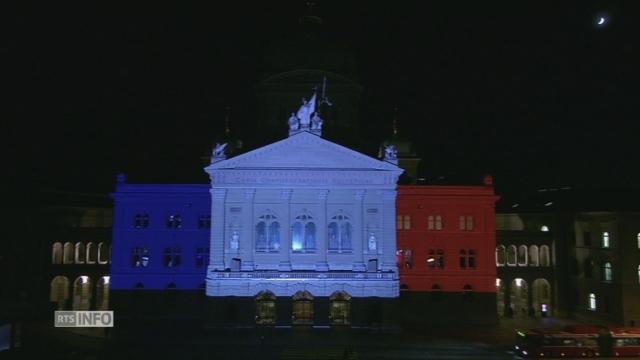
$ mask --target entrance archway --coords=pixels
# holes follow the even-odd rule
[[[66,306],[66,303],[69,297],[69,281],[67,277],[63,276],[56,276],[52,281],[50,285],[50,301],[57,303],[57,310],[64,310]]]
[[[511,308],[513,311],[514,317],[521,316],[527,316],[528,312],[528,291],[529,291],[527,282],[521,278],[515,278],[511,283],[510,296],[511,304]]]
[[[88,276],[80,276],[74,281],[73,294],[73,310],[89,310],[91,306],[92,290],[91,281]]]
[[[258,293],[255,298],[256,302],[256,317],[255,317],[257,325],[275,325],[276,321],[276,296],[271,292],[267,290]]]
[[[541,316],[543,311],[547,313],[544,315],[550,314],[551,292],[551,287],[549,283],[546,279],[540,278],[533,281],[532,286],[532,306],[535,311],[536,316]]]

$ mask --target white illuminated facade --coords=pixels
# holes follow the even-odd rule
[[[337,292],[344,292],[353,297],[398,297],[399,283],[396,262],[396,183],[402,171],[389,156],[387,162],[375,159],[321,138],[321,124],[314,120],[296,123],[294,115],[289,120],[289,138],[226,160],[223,145],[214,151],[211,165],[205,168],[211,179],[212,225],[210,239],[210,264],[207,271],[206,292],[208,296],[254,296],[267,290],[278,296],[291,296],[303,290],[314,296],[330,296]]]

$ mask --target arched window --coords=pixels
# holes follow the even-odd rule
[[[73,262],[73,257],[74,247],[72,243],[68,242],[64,244],[63,255],[63,263],[66,264],[72,264]]]
[[[593,270],[594,264],[592,260],[590,259],[586,259],[584,262],[584,274],[586,278],[592,278],[593,276]]]
[[[256,225],[256,251],[265,252],[278,252],[280,248],[280,226],[276,216],[268,212],[267,213],[259,217],[259,221]]]
[[[517,249],[515,245],[509,245],[506,251],[506,265],[509,266],[516,266],[517,264]]]
[[[98,263],[103,264],[107,264],[109,260],[109,256],[107,247],[105,243],[101,242],[98,245]]]
[[[89,242],[87,245],[86,252],[86,263],[89,264],[95,264],[97,260],[97,255],[98,253],[97,248],[93,242]]]
[[[349,221],[349,217],[343,214],[339,214],[332,217],[328,227],[328,236],[329,250],[336,252],[349,252],[352,250],[351,239],[351,225]]]
[[[293,299],[292,324],[297,325],[309,325],[313,324],[313,318],[314,314],[313,303],[314,297],[307,291],[299,291],[294,294]]]
[[[50,285],[50,301],[57,303],[57,310],[64,310],[66,302],[69,297],[69,280],[64,276],[56,276],[52,281]]]
[[[110,276],[101,276],[97,284],[96,291],[96,310],[105,310],[109,309],[109,296]]]
[[[316,248],[316,227],[312,217],[307,214],[303,214],[296,217],[292,229],[292,251],[297,252],[314,252]]]
[[[535,267],[539,266],[539,251],[538,246],[532,244],[529,248],[529,266],[533,266]]]
[[[75,263],[78,264],[82,264],[85,262],[86,254],[85,247],[84,243],[80,242],[79,242],[75,244]]]
[[[181,262],[181,250],[178,246],[174,248],[165,248],[164,253],[164,259],[163,263],[165,267],[176,267],[180,266]]]
[[[588,309],[592,311],[596,311],[597,307],[596,296],[594,293],[590,293],[588,299]]]
[[[343,291],[337,291],[332,294],[329,299],[330,301],[329,318],[331,325],[346,325],[350,324],[350,304],[351,296],[347,293]]]
[[[540,266],[550,266],[550,256],[549,247],[546,245],[541,245],[539,251],[539,260]]]
[[[504,266],[506,261],[505,262],[506,251],[504,246],[502,245],[500,245],[496,247],[496,265],[499,266]]]
[[[605,231],[605,232],[602,233],[602,248],[609,248],[610,246],[610,242],[609,233]]]
[[[607,281],[608,282],[613,280],[613,275],[612,264],[609,262],[605,262],[603,265],[602,272],[603,270],[603,278],[602,276],[603,281]]]
[[[62,264],[63,257],[62,244],[59,242],[57,242],[52,245],[52,264]]]
[[[90,309],[92,293],[92,286],[90,278],[87,276],[80,276],[74,281],[73,294],[73,310],[88,310]]]
[[[528,249],[526,245],[521,245],[518,247],[518,251],[517,260],[518,266],[527,266],[528,264]]]
[[[255,299],[256,303],[256,315],[255,317],[257,325],[274,325],[276,322],[276,296],[272,292],[268,291],[262,291],[257,294]]]

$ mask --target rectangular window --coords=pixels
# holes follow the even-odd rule
[[[435,218],[435,229],[438,230],[442,230],[443,228],[443,224],[442,217],[439,215],[438,214]]]
[[[403,228],[403,216],[401,215],[397,215],[397,219],[396,224],[397,230],[402,230]]]
[[[467,231],[473,231],[474,229],[474,220],[473,216],[467,216],[466,219],[466,227]]]
[[[411,217],[409,215],[405,215],[404,218],[404,223],[403,228],[406,230],[410,230],[411,228]]]
[[[428,216],[428,230],[434,230],[435,228],[435,224],[434,217],[435,216],[432,215]]]
[[[607,232],[603,232],[602,235],[602,248],[609,248],[610,246],[610,242],[609,233]]]

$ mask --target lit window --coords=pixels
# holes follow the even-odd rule
[[[181,249],[178,247],[174,248],[165,248],[164,255],[164,259],[163,263],[165,267],[176,267],[180,266],[181,260]]]
[[[52,264],[62,264],[62,258],[63,260],[62,253],[62,244],[59,242],[57,242],[53,244],[52,249]]]
[[[466,225],[465,216],[460,216],[459,219],[459,230],[463,230],[462,231],[466,230]]]
[[[603,266],[603,281],[612,281],[613,275],[612,269],[612,265],[610,262],[606,262]]]
[[[602,247],[604,248],[608,248],[610,247],[610,243],[609,234],[608,232],[603,232],[602,235]]]
[[[134,247],[132,250],[132,267],[147,267],[149,263],[149,253],[148,248],[144,247]]]
[[[518,251],[517,262],[518,266],[527,266],[528,264],[528,247],[525,245],[521,245],[518,247]]]
[[[409,215],[405,215],[404,217],[403,226],[404,230],[410,230],[411,228],[411,217]]]
[[[276,297],[271,291],[265,290],[267,291],[262,291],[256,295],[256,315],[255,317],[257,325],[274,325],[276,321]]]
[[[592,311],[595,311],[597,307],[596,299],[596,295],[594,293],[590,293],[589,296],[588,309]]]
[[[74,251],[74,247],[72,243],[68,242],[64,244],[63,253],[63,264],[72,264],[74,259],[73,253]]]
[[[506,265],[509,266],[516,266],[517,264],[517,249],[515,245],[510,245],[506,250]]]
[[[264,251],[275,252],[279,251],[280,243],[280,227],[278,222],[276,216],[270,213],[268,213],[259,217],[259,221],[255,228],[256,230],[256,251],[266,252]]]
[[[640,248],[640,233],[638,233],[637,236],[637,246],[639,250]]]
[[[178,229],[182,227],[182,220],[181,215],[177,214],[172,214],[167,217],[166,226],[167,228]]]
[[[496,278],[496,286],[498,289],[501,285],[501,280],[500,278]]]
[[[331,221],[328,226],[328,241],[329,245],[328,247],[329,251],[338,252],[350,252],[352,247],[351,242],[351,225],[347,216],[342,214],[339,214],[331,218]]]
[[[549,227],[545,225],[542,225],[540,229],[540,231],[544,232],[548,232],[549,231]]]
[[[316,228],[311,215],[303,214],[296,217],[292,229],[292,250],[295,252],[311,252],[315,251],[316,245]]]
[[[401,215],[397,215],[396,222],[396,223],[397,230],[402,230],[403,228],[403,216]]]
[[[435,229],[438,230],[442,230],[443,226],[442,217],[439,215],[438,214],[435,218]]]
[[[434,230],[435,228],[434,216],[433,215],[429,215],[431,216],[428,216],[428,230]],[[640,233],[639,236],[639,237],[640,240],[640,236]],[[639,245],[640,243],[639,239],[639,241]]]
[[[474,220],[473,216],[460,216],[459,219],[459,230],[464,231],[472,231],[474,228]]]
[[[86,254],[85,247],[84,243],[80,242],[79,242],[75,244],[75,263],[78,264],[82,264],[85,262]]]
[[[540,266],[550,266],[550,253],[549,246],[545,245],[541,245],[539,249],[539,262]]]
[[[502,245],[500,245],[496,247],[496,266],[503,266],[505,265],[505,261],[506,251],[504,246]]]
[[[437,249],[437,250],[432,249],[428,251],[427,263],[427,267],[430,269],[443,269],[445,264],[444,253],[445,252],[441,249]]]

